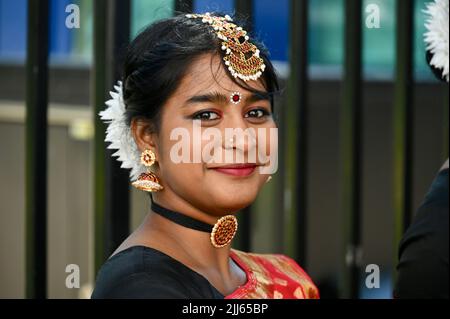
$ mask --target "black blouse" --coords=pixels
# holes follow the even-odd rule
[[[112,299],[116,298],[131,299],[222,299],[225,298],[219,291],[212,286],[206,278],[178,261],[162,252],[152,248],[143,246],[133,246],[122,251],[111,257],[101,268],[98,274],[94,291],[91,298],[96,299]]]

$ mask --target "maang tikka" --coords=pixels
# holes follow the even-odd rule
[[[260,50],[253,43],[249,42],[249,37],[246,31],[232,22],[233,21],[229,15],[222,16],[214,16],[209,13],[203,14],[187,14],[186,17],[194,19],[198,18],[202,19],[202,22],[210,25],[216,33],[218,38],[222,40],[221,49],[226,52],[223,59],[231,74],[236,78],[242,79],[243,81],[256,80],[262,75],[266,67],[263,60],[260,56]]]

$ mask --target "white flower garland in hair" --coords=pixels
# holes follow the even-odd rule
[[[434,2],[428,3],[425,12],[428,16],[425,25],[428,31],[425,34],[425,41],[427,45],[427,49],[433,54],[430,64],[435,67],[442,70],[442,75],[449,83],[449,0],[434,0]]]
[[[99,113],[101,120],[108,124],[105,141],[110,143],[107,149],[116,149],[117,151],[111,155],[118,158],[116,159],[122,163],[121,168],[131,169],[130,176],[131,181],[135,181],[139,176],[142,173],[146,172],[146,168],[140,162],[141,153],[138,148],[132,135],[130,127],[126,123],[125,111],[126,111],[125,105],[123,98],[122,82],[120,80],[114,87],[115,91],[109,92],[112,98],[104,103],[109,107]]]

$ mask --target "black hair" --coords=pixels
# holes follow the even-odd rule
[[[433,74],[439,81],[443,82],[447,82],[445,77],[443,75],[443,70],[442,68],[438,68],[432,65],[431,63],[432,57],[433,59],[433,54],[431,51],[427,50],[426,53],[426,61],[430,68]]]
[[[123,72],[123,95],[126,108],[126,116],[128,126],[134,117],[143,118],[151,121],[156,131],[158,131],[162,106],[176,90],[194,59],[203,54],[209,53],[223,57],[223,52],[221,48],[221,42],[214,30],[210,25],[203,23],[201,19],[187,18],[184,13],[176,16],[158,21],[145,28],[129,45],[125,57]],[[262,44],[250,37],[249,41],[256,45],[260,51],[260,56],[264,61],[266,68],[261,77],[264,86],[271,98],[271,105],[273,110],[273,96],[279,89],[277,76],[268,56],[268,52]],[[244,81],[235,78],[227,71],[228,76],[241,87],[258,94],[258,91],[248,86]],[[223,59],[221,59],[224,67],[226,68]],[[218,15],[216,12],[211,15]]]

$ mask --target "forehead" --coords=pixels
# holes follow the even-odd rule
[[[193,61],[186,74],[183,78],[177,90],[174,95],[180,97],[191,96],[203,92],[203,93],[213,91],[228,93],[229,92],[239,91],[242,93],[250,92],[249,91],[241,87],[231,79],[228,73],[229,71],[225,69],[220,56],[211,54],[205,54],[200,56]],[[266,91],[260,77],[260,79],[256,81],[253,80],[246,82],[247,85],[256,90],[264,92]]]

